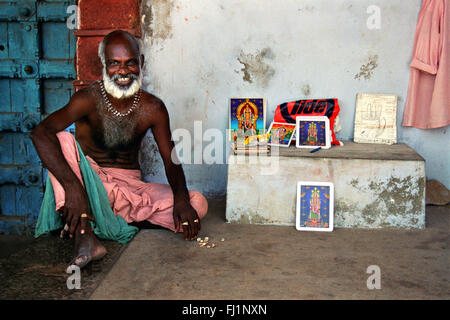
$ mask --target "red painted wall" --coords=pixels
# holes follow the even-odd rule
[[[98,54],[98,45],[105,35],[116,29],[126,30],[137,37],[141,38],[140,0],[79,0],[78,4],[80,12],[79,25],[79,29],[75,30],[74,34],[77,38],[75,63],[76,79],[73,83],[76,91],[87,86],[94,81],[102,78],[102,66]]]

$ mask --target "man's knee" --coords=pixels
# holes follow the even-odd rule
[[[191,195],[191,204],[197,212],[198,215],[201,220],[207,213],[208,209],[208,203],[206,199],[200,192],[193,190],[194,191],[189,191]]]

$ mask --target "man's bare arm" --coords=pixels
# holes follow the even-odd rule
[[[79,216],[82,212],[77,213],[77,211],[88,212],[87,196],[81,183],[64,158],[59,141],[56,134],[69,126],[77,120],[88,114],[92,103],[87,93],[82,90],[74,95],[65,107],[51,114],[38,125],[33,131],[31,135],[31,139],[43,164],[56,178],[61,184],[66,192],[66,202],[64,208],[64,214],[66,221],[70,227],[70,234],[72,235],[78,223]]]
[[[185,235],[185,239],[194,239],[197,235],[200,228],[200,222],[197,214],[195,210],[190,204],[190,199],[186,184],[185,176],[181,164],[175,164],[172,160],[172,151],[174,148],[174,143],[171,137],[169,116],[166,108],[161,101],[159,107],[155,108],[153,116],[156,120],[152,127],[152,131],[160,152],[165,168],[166,175],[174,195],[174,220],[176,229],[179,229],[181,223],[186,221],[189,223],[189,227],[182,226]],[[199,222],[194,222],[195,220]]]

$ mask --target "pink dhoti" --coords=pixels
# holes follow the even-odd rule
[[[153,224],[161,226],[169,229],[175,232],[175,227],[173,217],[173,195],[171,187],[167,184],[151,183],[141,181],[141,174],[140,170],[135,170],[115,168],[101,167],[90,157],[86,155],[86,158],[103,183],[106,190],[111,207],[115,215],[119,215],[123,217],[127,223],[147,221]],[[73,171],[83,184],[79,164],[80,159],[75,139],[72,134],[62,131],[57,134],[64,157]],[[201,220],[206,214],[209,207],[205,198],[199,191],[189,191],[190,201],[192,206],[196,211]],[[56,211],[64,206],[65,200],[65,191],[62,186],[53,175],[49,172],[50,177],[54,191],[56,207]]]

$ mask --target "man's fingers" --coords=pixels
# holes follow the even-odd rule
[[[70,223],[70,237],[72,237],[73,233],[74,233],[76,228],[79,221],[79,217],[73,217]]]
[[[71,224],[72,219],[73,215],[72,215],[71,211],[67,210],[67,214],[66,216],[65,223],[70,226]]]
[[[63,229],[62,229],[60,234],[60,238],[64,238],[65,235],[69,229],[69,226],[66,224],[65,224]]]
[[[174,220],[175,227],[175,231],[176,233],[179,232],[180,226],[179,216],[178,218],[177,216]]]
[[[197,236],[198,232],[198,223],[193,221],[192,223],[191,234],[191,238],[189,239],[193,240]]]
[[[67,211],[66,207],[62,207],[61,214],[61,218],[62,216],[63,221],[66,221],[67,217]]]
[[[193,225],[193,229],[192,238],[193,239],[197,236],[199,232],[201,227],[200,222],[200,220],[197,214],[195,214],[195,217],[192,224]]]
[[[80,229],[81,227],[80,233],[83,234],[85,233],[87,225],[87,223],[89,220],[89,218],[87,217],[81,217],[80,222]]]
[[[189,239],[189,226],[183,225],[182,226],[184,234],[184,240],[185,240]]]
[[[195,229],[194,223],[190,221],[189,224],[189,235],[188,239],[191,240],[192,240],[192,238],[194,234],[194,227]]]
[[[200,220],[198,218],[195,220],[198,220],[198,222],[194,222],[196,227],[196,231],[195,236],[197,236],[201,228]]]
[[[192,222],[191,222],[188,220],[189,225],[187,227],[188,232],[187,236],[187,240],[191,240],[192,230]]]

